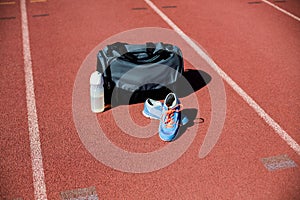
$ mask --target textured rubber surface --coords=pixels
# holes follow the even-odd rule
[[[121,172],[106,166],[94,158],[83,145],[74,126],[72,111],[72,95],[74,80],[81,64],[89,52],[100,42],[117,33],[139,27],[159,27],[170,28],[144,1],[116,0],[105,0],[100,3],[96,0],[80,1],[53,0],[35,3],[27,2],[28,21],[38,119],[39,124],[46,186],[48,199],[60,199],[61,192],[84,188],[95,187],[99,199],[283,199],[297,199],[300,195],[300,172],[299,167],[277,170],[270,172],[264,166],[260,159],[285,154],[299,166],[300,158],[255,112],[251,107],[226,84],[226,119],[222,134],[212,152],[202,160],[198,156],[199,150],[211,121],[211,100],[207,86],[195,91],[201,111],[195,114],[193,123],[197,123],[197,118],[203,118],[193,142],[186,152],[174,163],[163,169],[149,173],[134,174]],[[220,1],[171,1],[155,0],[153,2],[175,23],[206,50],[217,64],[251,96],[285,130],[300,144],[300,140],[298,127],[300,106],[299,101],[300,23],[265,4],[251,4],[244,0]],[[21,31],[21,15],[18,1],[12,5],[0,5],[0,18],[16,17],[8,20],[0,20],[0,53],[2,60],[0,64],[0,103],[0,147],[0,199],[34,199],[27,117]],[[124,133],[113,120],[112,108],[98,116],[99,123],[112,143],[129,152],[151,152],[166,146],[157,135],[144,139],[132,137]],[[140,126],[145,126],[151,120],[146,120],[142,114],[143,104],[130,105],[131,119]],[[300,17],[299,1],[292,0],[276,4]],[[196,69],[190,63],[186,62],[185,69]],[[188,134],[192,127],[188,127],[184,134]],[[182,103],[189,108],[183,97]],[[212,71],[205,71],[212,76]]]

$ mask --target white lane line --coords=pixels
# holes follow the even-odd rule
[[[145,1],[163,20],[192,47],[197,53],[200,56],[223,78],[232,88],[235,91],[247,102],[249,106],[253,108],[256,112],[269,126],[273,128],[276,133],[299,155],[300,155],[300,147],[294,139],[285,131],[281,128],[279,124],[270,117],[252,98],[239,86],[212,60],[196,43],[194,43],[192,39],[188,36],[172,21],[154,4],[149,0],[145,0]]]
[[[298,21],[300,21],[300,18],[283,9],[276,5],[266,0],[262,0],[262,2],[263,2],[282,12],[287,15],[297,20]]]
[[[41,146],[39,133],[38,120],[36,109],[36,105],[35,98],[33,77],[30,47],[27,15],[26,4],[26,0],[20,0],[22,27],[23,48],[24,64],[26,91],[27,108],[28,116],[28,127],[30,140],[31,158],[33,175],[34,195],[36,200],[45,200],[47,199],[45,182],[43,165],[42,158]]]

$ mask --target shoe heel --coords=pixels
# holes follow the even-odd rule
[[[143,111],[142,110],[142,114],[147,118],[152,119],[156,119],[147,114]]]

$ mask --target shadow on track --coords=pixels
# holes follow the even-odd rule
[[[189,69],[184,72],[182,77],[178,79],[176,85],[168,86],[163,88],[159,90],[142,92],[137,93],[135,92],[131,93],[118,89],[118,91],[114,92],[111,100],[113,108],[120,105],[127,105],[146,102],[144,101],[149,98],[156,100],[164,100],[168,93],[175,92],[178,98],[182,98],[187,96],[199,90],[207,85],[211,80],[211,76],[206,72],[199,70]]]
[[[188,87],[186,86],[184,81],[180,79],[179,79],[176,91],[178,97],[181,98],[189,95],[193,92],[195,92],[206,86],[211,80],[211,76],[207,73],[203,71],[199,70],[187,69],[189,70],[184,71],[183,76],[184,79],[187,80],[190,85],[190,87]],[[191,90],[192,88],[192,92]]]

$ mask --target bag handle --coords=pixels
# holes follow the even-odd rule
[[[153,54],[156,48],[156,45],[155,44],[151,42],[147,42],[146,45],[142,44],[142,45],[137,44],[129,45],[124,45],[124,46],[126,50],[126,51],[122,53],[124,54],[129,53],[135,54],[140,53],[147,53],[149,55]]]
[[[156,50],[156,46],[155,44],[151,42],[147,42],[146,45],[142,44],[131,44],[119,42],[116,42],[116,43],[109,45],[107,45],[107,52],[108,56],[113,56],[113,51],[117,52],[119,55],[120,56],[124,55],[125,54],[132,54],[143,53],[147,53],[148,55],[152,55],[155,51]],[[160,49],[164,49],[164,45],[162,43],[158,43]]]

